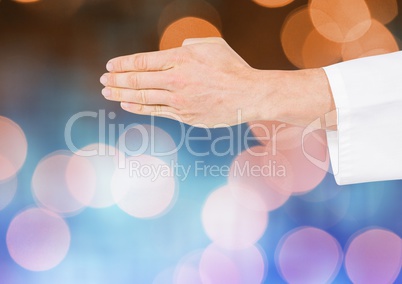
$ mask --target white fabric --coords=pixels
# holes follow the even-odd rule
[[[337,131],[327,131],[327,136],[331,162],[337,184],[347,184],[386,180],[402,179],[402,51],[389,54],[370,57],[344,62],[324,68],[328,78],[337,110],[338,120]]]

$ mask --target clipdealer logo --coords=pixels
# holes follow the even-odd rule
[[[225,133],[214,139],[210,128],[204,128],[201,135],[198,126],[184,125],[173,113],[171,117],[178,121],[180,137],[175,137],[179,142],[171,149],[161,151],[156,145],[160,143],[155,132],[155,118],[151,115],[151,122],[146,128],[143,124],[134,123],[127,125],[115,122],[116,113],[112,112],[107,113],[102,109],[97,112],[93,111],[85,111],[74,114],[66,123],[64,134],[67,147],[73,152],[85,157],[108,155],[117,155],[119,168],[128,168],[131,176],[146,177],[154,180],[159,176],[174,175],[181,180],[187,179],[190,175],[195,176],[228,177],[229,175],[254,177],[258,176],[283,177],[287,175],[286,166],[273,159],[266,159],[262,165],[255,165],[247,162],[240,164],[235,160],[231,167],[226,165],[221,166],[208,164],[201,159],[197,160],[191,165],[181,165],[174,159],[170,159],[184,146],[187,152],[195,158],[204,157],[212,155],[219,157],[229,155],[236,155],[242,152],[242,149],[251,150],[248,146],[250,141],[261,141],[264,137],[256,137],[248,135],[252,129],[248,128],[243,135],[236,135],[233,127],[221,123],[216,127],[225,127]],[[73,133],[76,126],[88,119],[98,127],[98,134],[99,148],[83,150],[76,146],[78,139]],[[277,133],[288,126],[284,123],[267,128],[264,124],[256,124],[252,127],[257,127],[265,133],[265,140],[270,141],[265,153],[249,153],[254,156],[263,155],[270,155],[275,157],[277,153]],[[317,120],[304,129],[302,136],[302,149],[305,157],[318,167],[325,169],[327,160],[321,161],[310,155],[304,148],[304,137],[321,127],[321,120]],[[134,159],[127,161],[127,157],[135,157],[145,154],[164,159],[165,164],[157,165],[142,164]],[[131,149],[125,144],[127,132],[134,129],[138,133],[137,149]],[[210,147],[201,151],[196,142],[209,142]],[[242,122],[240,110],[238,116],[238,128]]]
[[[66,144],[69,150],[75,153],[81,150],[77,147],[73,137],[73,130],[76,125],[85,120],[91,119],[94,123],[97,119],[98,131],[98,140],[102,147],[85,151],[81,151],[80,155],[88,157],[98,155],[106,155],[108,149],[105,145],[110,145],[112,146],[117,144],[116,137],[122,137],[131,129],[135,129],[140,133],[141,143],[140,147],[134,151],[127,146],[122,138],[118,144],[118,150],[130,156],[134,156],[144,153],[149,148],[151,156],[164,157],[177,153],[184,146],[190,155],[197,157],[204,157],[212,155],[219,157],[229,155],[235,155],[248,147],[250,141],[259,141],[260,139],[250,136],[251,129],[247,129],[244,135],[236,135],[234,129],[228,125],[222,124],[217,124],[215,128],[225,128],[226,133],[217,138],[213,138],[212,130],[201,125],[185,126],[175,114],[171,114],[172,118],[176,119],[180,128],[180,134],[179,141],[175,148],[168,151],[158,152],[155,146],[156,145],[154,128],[155,126],[155,117],[151,116],[150,130],[140,124],[134,123],[127,125],[120,123],[115,123],[116,114],[112,111],[107,114],[105,110],[99,110],[99,112],[91,111],[84,111],[73,115],[66,123],[64,134]],[[262,124],[258,127],[264,128],[265,133],[271,138],[272,142],[271,153],[276,154],[276,134],[287,124],[282,124],[269,129]],[[196,148],[194,142],[210,142],[210,147],[204,151]],[[239,110],[238,115],[238,128],[243,123],[241,113]],[[197,133],[201,126],[203,130],[203,134]],[[227,146],[222,147],[223,143]]]

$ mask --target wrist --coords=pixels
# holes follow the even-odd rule
[[[261,105],[261,109],[258,114],[260,120],[275,120],[302,126],[306,126],[317,119],[321,118],[325,119],[325,115],[336,109],[333,99],[331,90],[324,70],[320,68],[318,69],[309,69],[293,71],[263,71],[265,79],[264,91],[265,100]]]
[[[252,76],[253,87],[251,90],[251,96],[253,105],[250,109],[254,111],[249,116],[247,121],[268,121],[277,120],[279,116],[281,116],[282,111],[282,107],[279,101],[280,96],[278,93],[278,86],[281,85],[280,81],[283,80],[282,74],[287,71],[263,70],[253,69]]]

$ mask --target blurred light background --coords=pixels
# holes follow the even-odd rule
[[[328,161],[324,133],[315,130],[306,140],[306,151],[323,162],[318,168],[303,155],[300,140],[302,129],[287,125],[274,137],[265,131],[282,128],[278,122],[257,122],[224,129],[205,130],[183,126],[172,120],[139,116],[123,112],[117,103],[107,101],[101,96],[99,78],[105,71],[106,61],[115,56],[176,47],[187,37],[221,36],[253,67],[261,69],[291,69],[319,67],[360,57],[400,50],[402,35],[402,1],[390,0],[144,0],[0,0],[0,283],[61,283],[396,283],[401,283],[402,236],[402,181],[371,183],[340,187],[335,184]],[[236,174],[237,165],[270,166],[271,173],[263,178]],[[148,172],[129,173],[129,167],[118,167],[122,164],[163,170],[165,174],[152,178]],[[196,171],[196,162],[204,168],[226,169],[226,174]],[[202,138],[180,146],[183,134]],[[183,179],[183,168],[190,168],[189,176]],[[193,153],[211,152],[200,157]],[[257,156],[268,149],[269,154]],[[86,157],[92,150],[97,154]],[[286,177],[280,174],[286,168]]]

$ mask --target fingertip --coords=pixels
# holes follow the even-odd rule
[[[100,83],[104,85],[105,86],[106,86],[108,81],[107,76],[108,75],[104,74],[100,77]]]
[[[129,103],[125,102],[121,102],[120,104],[122,109],[126,110],[127,112],[129,109]]]
[[[106,98],[110,98],[112,94],[111,89],[109,88],[103,88],[101,92],[104,97]]]
[[[110,60],[106,65],[106,69],[110,72],[112,72],[114,68],[113,64]]]

